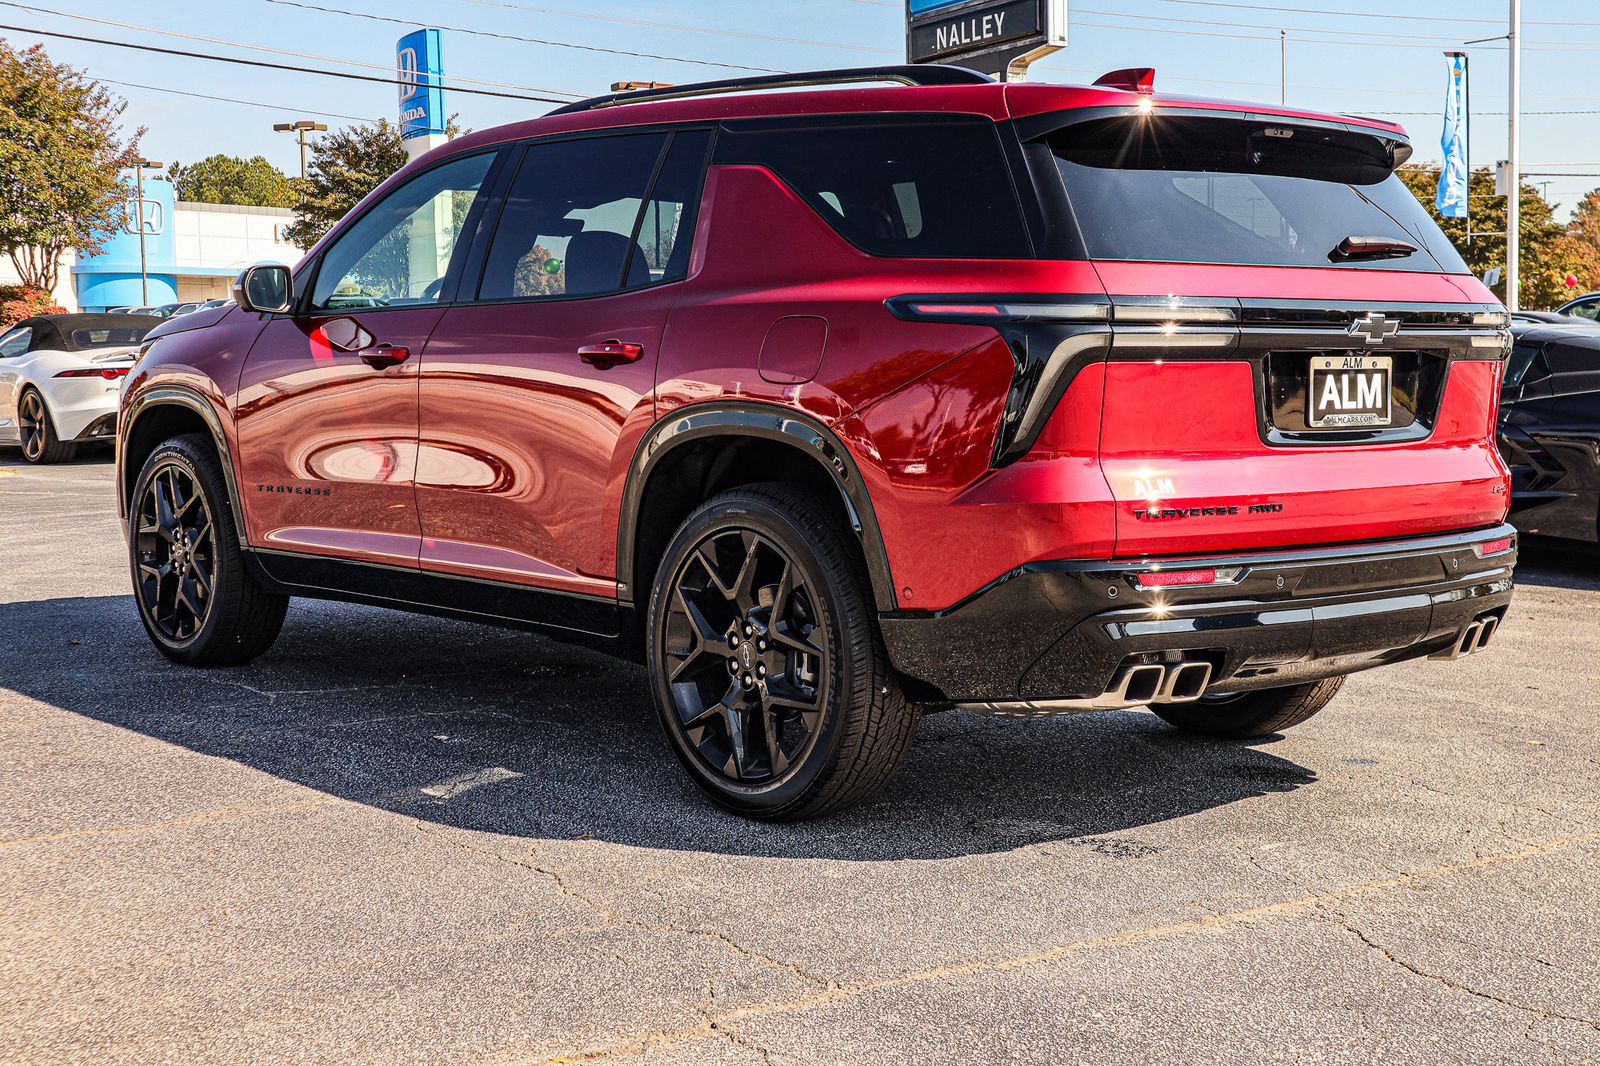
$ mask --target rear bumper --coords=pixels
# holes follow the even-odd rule
[[[1241,568],[1232,584],[1155,590],[1140,588],[1136,575],[1153,570],[1153,561],[1105,562],[1054,561],[1024,565],[946,612],[885,614],[880,620],[890,657],[918,697],[962,703],[1091,700],[1106,692],[1121,669],[1140,662],[1205,661],[1213,667],[1207,691],[1235,692],[1294,684],[1425,656],[1449,654],[1473,621],[1502,617],[1511,599],[1516,552],[1515,529],[1504,525],[1477,531],[1397,541],[1242,555],[1160,560],[1160,569]],[[1510,537],[1511,549],[1481,559],[1474,547]]]

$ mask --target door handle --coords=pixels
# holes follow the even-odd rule
[[[612,339],[600,343],[582,346],[577,350],[581,360],[602,370],[623,364],[636,362],[642,357],[644,350],[643,345]]]
[[[409,358],[409,348],[385,343],[361,350],[356,354],[368,365],[376,369],[383,369],[398,365]]]

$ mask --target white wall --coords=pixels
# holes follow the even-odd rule
[[[303,255],[302,250],[282,239],[282,229],[293,222],[293,212],[286,209],[207,204],[178,201],[174,219],[178,273],[183,276],[187,268],[225,268],[234,272],[255,262],[270,260],[294,266]]]
[[[69,311],[76,311],[78,307],[76,300],[71,269],[74,258],[70,251],[63,256],[59,266],[57,283],[54,295],[55,302]],[[0,286],[16,285],[22,283],[9,256],[0,255]]]

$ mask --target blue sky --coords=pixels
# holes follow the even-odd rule
[[[903,7],[889,0],[300,0],[145,1],[136,5],[95,0],[20,0],[0,5],[0,23],[297,65],[335,68],[334,59],[380,66],[393,63],[395,40],[414,26],[445,26],[446,74],[524,87],[590,95],[621,79],[681,82],[734,75],[717,63],[790,70],[895,62],[903,58]],[[1388,0],[1290,0],[1281,7],[1262,0],[1071,0],[1070,46],[1034,68],[1035,80],[1082,83],[1109,69],[1154,65],[1160,87],[1177,92],[1276,102],[1280,92],[1279,28],[1288,30],[1289,103],[1347,113],[1396,115],[1411,131],[1419,160],[1437,160],[1445,79],[1442,51],[1472,39],[1504,35],[1507,0],[1422,0],[1403,6]],[[291,137],[271,132],[273,122],[324,113],[364,118],[396,117],[394,89],[294,72],[249,68],[0,31],[15,44],[42,40],[55,58],[86,68],[129,100],[129,123],[148,127],[144,148],[152,158],[188,161],[215,152],[266,156],[292,173],[299,165]],[[1594,175],[1550,177],[1549,196],[1566,206],[1600,182],[1600,147],[1588,133],[1600,124],[1600,5],[1558,0],[1524,0],[1524,161]],[[1473,163],[1481,166],[1505,155],[1506,50],[1492,44],[1473,47]],[[455,94],[446,100],[467,127],[481,128],[540,113],[551,104]],[[68,14],[324,57],[303,59],[72,19]],[[463,29],[559,42],[589,49],[471,35]],[[336,8],[400,21],[391,23],[310,8]],[[677,58],[628,57],[591,49],[615,49]],[[340,69],[379,75],[379,69],[345,66]],[[184,97],[128,83],[196,94]]]

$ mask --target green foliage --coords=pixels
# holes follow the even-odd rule
[[[51,292],[56,286],[59,260],[68,249],[99,250],[111,229],[123,221],[125,190],[119,180],[119,170],[135,157],[142,128],[123,141],[119,120],[127,104],[76,68],[52,62],[40,45],[19,51],[0,39],[0,250],[10,257],[24,283]]]
[[[303,199],[295,205],[296,222],[284,231],[285,238],[299,247],[308,249],[331,229],[372,190],[409,161],[397,125],[382,119],[374,124],[356,124],[328,133],[311,143]],[[453,115],[447,124],[447,134],[453,137],[461,132]]]
[[[1505,197],[1495,197],[1493,173],[1486,167],[1473,172],[1469,181],[1472,239],[1467,241],[1467,220],[1444,219],[1433,209],[1439,176],[1438,167],[1404,170],[1399,176],[1439,224],[1476,275],[1482,276],[1488,269],[1504,266],[1506,253],[1507,207]],[[1577,265],[1566,228],[1555,220],[1553,208],[1532,185],[1523,182],[1520,203],[1520,306],[1528,309],[1549,308],[1567,299],[1568,291],[1562,279],[1571,267]],[[1504,278],[1494,290],[1504,300],[1505,284]]]
[[[169,170],[178,200],[215,204],[292,208],[297,200],[293,181],[261,155],[248,159],[220,154],[215,154],[190,164],[174,163]]]
[[[65,309],[54,303],[50,293],[34,286],[0,286],[0,332],[27,318],[40,315],[65,313]]]

